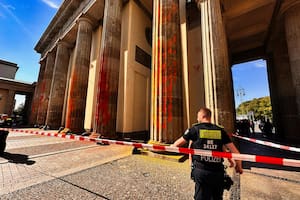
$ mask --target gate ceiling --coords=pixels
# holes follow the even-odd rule
[[[272,27],[272,22],[274,19],[278,10],[279,5],[282,1],[272,0],[221,0],[221,4],[225,26],[228,42],[229,50],[233,58],[233,62],[240,62],[247,59],[252,59],[264,56],[265,48],[271,33]],[[140,3],[150,12],[152,12],[152,1],[146,0],[135,0]],[[194,9],[193,12],[199,12],[198,10]],[[191,0],[186,2],[192,2]]]

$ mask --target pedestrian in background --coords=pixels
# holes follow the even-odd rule
[[[263,131],[265,135],[269,138],[272,138],[272,132],[273,126],[269,119],[267,119],[263,127]]]
[[[250,127],[252,131],[252,134],[255,135],[255,124],[253,120],[250,120]]]
[[[218,151],[222,151],[224,147],[233,153],[239,153],[239,152],[223,128],[211,123],[211,111],[207,108],[201,108],[197,115],[197,119],[198,123],[185,131],[184,135],[175,141],[171,146],[179,147],[191,141],[192,141],[191,147],[195,149],[200,149]],[[224,180],[224,174],[225,172],[222,158],[205,156],[197,155],[192,155],[192,162],[193,168],[192,172],[191,172],[195,182],[195,190],[194,199],[198,200],[215,199],[223,199],[223,194],[224,188],[223,184]],[[235,171],[241,174],[243,173],[241,162],[242,161],[236,160]]]

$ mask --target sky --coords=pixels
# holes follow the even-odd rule
[[[32,83],[37,81],[39,70],[39,63],[40,55],[34,49],[35,46],[50,22],[54,16],[63,0],[0,0],[0,59],[17,64],[19,68],[14,79],[25,82]],[[24,97],[18,95],[16,99],[17,100],[16,105],[23,101]]]
[[[0,59],[15,63],[19,66],[15,79],[25,82],[32,83],[37,81],[40,66],[39,63],[40,55],[33,49],[54,16],[63,0],[0,0]],[[269,90],[268,86],[266,66],[264,60],[260,60],[232,66],[232,72],[233,76],[236,107],[243,101],[249,100],[260,97],[269,96]],[[16,106],[17,106],[24,101],[24,96],[17,95],[16,98]],[[243,90],[245,95],[241,96],[237,96],[235,92]]]
[[[233,84],[235,96],[235,103],[236,107],[241,103],[245,101],[255,99],[253,98],[258,98],[262,97],[269,96],[269,88],[266,64],[265,60],[260,59],[260,60],[253,61],[240,64],[239,64],[232,66]]]

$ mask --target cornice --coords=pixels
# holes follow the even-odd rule
[[[42,53],[45,48],[45,44],[49,43],[49,41],[53,39],[53,35],[57,34],[58,30],[65,22],[68,18],[68,17],[69,16],[65,17],[62,16],[66,16],[67,11],[71,8],[70,7],[74,2],[74,0],[64,0],[62,4],[57,12],[46,29],[45,31],[36,45],[34,49],[39,53]]]
[[[64,37],[66,31],[70,31],[78,19],[79,18],[83,15],[87,16],[87,11],[86,9],[88,8],[96,2],[96,0],[65,0],[52,20],[45,31],[40,39],[34,49],[39,53],[44,54],[48,51],[52,51],[50,50],[53,49],[53,45]]]

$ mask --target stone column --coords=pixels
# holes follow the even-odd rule
[[[38,88],[39,97],[38,104],[37,123],[39,125],[45,125],[46,116],[48,107],[49,97],[51,86],[52,81],[54,64],[55,60],[55,51],[53,51],[48,53],[46,62],[45,71],[40,84],[41,84]]]
[[[203,61],[205,88],[205,98],[206,106],[212,110],[212,118],[213,122],[224,126],[228,132],[232,132],[234,129],[234,106],[233,89],[231,69],[229,65],[228,54],[228,50],[225,31],[221,11],[220,0],[197,0],[198,8],[201,9],[201,19],[202,39]]]
[[[72,67],[70,80],[69,85],[69,95],[67,100],[66,123],[66,127],[70,129],[75,133],[84,132],[84,121],[87,91],[90,60],[91,45],[92,39],[92,24],[90,20],[86,18],[80,18],[78,21],[78,28],[74,57],[74,63]]]
[[[48,109],[47,113],[46,124],[50,126],[51,129],[57,129],[61,126],[62,116],[65,94],[67,79],[68,70],[70,54],[69,49],[67,49],[71,47],[70,44],[66,43],[67,42],[60,41],[57,45],[57,49],[55,62],[53,76],[52,84],[49,101]]]
[[[299,55],[300,49],[300,4],[298,0],[297,3],[298,1],[297,5],[296,3],[289,7],[285,12],[285,27],[286,37],[290,62],[292,79],[295,89],[296,93],[296,97],[297,107],[298,118],[300,118],[300,53]]]
[[[15,103],[14,104],[15,100],[15,95],[16,91],[12,90],[10,90],[9,89],[8,94],[7,100],[5,108],[5,113],[9,116],[11,116],[13,113],[13,111]]]
[[[100,51],[100,66],[98,86],[95,117],[94,120],[93,131],[107,137],[111,138],[116,137],[116,123],[117,109],[118,91],[120,60],[121,27],[122,13],[121,14],[122,6],[122,0],[105,0],[104,16],[102,36],[101,46]]]
[[[272,49],[273,51],[273,59],[268,59],[268,66],[270,91],[272,103],[273,121],[276,128],[276,135],[282,139],[294,140],[298,129],[297,127],[300,121],[297,122],[297,112],[296,93],[294,85],[291,77],[292,77],[291,69],[289,60],[288,49],[286,41],[286,37],[284,31],[280,29],[272,41],[271,41],[274,46]],[[281,26],[283,30],[283,26]]]
[[[180,31],[179,4],[179,0],[167,0],[163,1],[153,1],[153,39],[152,62],[152,93],[151,116],[151,130],[150,139],[162,143],[172,143],[183,134],[183,103],[182,80],[182,67],[181,54]]]
[[[46,59],[40,61],[40,69],[38,79],[36,84],[35,87],[34,95],[32,104],[31,109],[31,114],[28,116],[30,116],[29,123],[30,124],[32,125],[37,124],[37,117],[39,105],[40,93],[42,82],[44,75],[46,63]]]
[[[31,115],[30,108],[31,104],[32,106],[33,95],[31,94],[26,94],[25,98],[24,109],[24,124],[28,124],[28,121]]]

